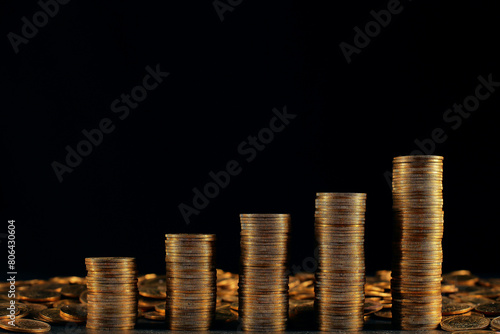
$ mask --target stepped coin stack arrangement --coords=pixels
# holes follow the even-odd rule
[[[365,297],[364,293],[365,275],[364,244],[364,228],[366,205],[366,193],[317,193],[315,217],[315,233],[319,251],[318,255],[319,265],[316,275],[315,294],[315,305],[318,329],[322,331],[354,331],[361,330],[364,324],[364,305]]]
[[[217,290],[216,285],[215,248],[215,235],[211,234],[166,234],[166,279],[167,283],[166,317],[167,325],[170,330],[201,330],[206,331],[210,329],[215,317],[216,297]]]
[[[100,258],[86,258],[85,261],[88,273],[87,276],[88,301],[87,310],[87,321],[86,328],[91,329],[125,330],[134,328],[137,319],[138,309],[138,299],[137,272],[135,258],[109,257],[104,257]]]
[[[443,157],[437,156],[400,156],[393,159],[393,180],[392,184],[394,219],[393,265],[392,276],[392,322],[398,329],[411,330],[436,329],[441,320],[442,299],[441,295],[443,216],[443,200],[442,191]]]
[[[240,214],[241,234],[240,244],[241,248],[239,290],[239,309],[241,321],[241,328],[246,331],[265,331],[270,332],[286,330],[288,315],[288,252],[290,221],[290,214]]]

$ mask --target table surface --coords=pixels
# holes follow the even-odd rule
[[[163,322],[151,321],[143,319],[139,319],[135,330],[131,331],[117,331],[101,330],[103,331],[88,330],[82,325],[78,326],[70,324],[66,325],[52,326],[52,331],[49,333],[65,334],[92,333],[119,333],[142,334],[154,334],[167,332],[166,326]],[[390,322],[385,321],[369,320],[365,326],[363,332],[383,334],[409,333],[409,331],[392,330]],[[208,333],[214,334],[221,333],[228,333],[235,332],[237,328],[229,328],[225,329],[212,330]],[[309,330],[298,330],[286,332],[289,333],[300,334],[313,333],[322,333]],[[434,330],[432,331],[419,331],[419,333],[439,333],[443,334],[447,332],[439,330]],[[180,333],[178,330],[172,333]],[[185,332],[193,334],[197,332]]]

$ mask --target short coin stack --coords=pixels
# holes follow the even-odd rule
[[[317,314],[318,329],[322,331],[356,331],[361,330],[364,324],[364,305],[365,297],[364,293],[365,275],[364,244],[364,228],[366,205],[366,193],[317,193],[315,217],[315,231],[318,248],[319,267],[316,273],[315,298],[315,307]]]
[[[205,331],[209,330],[215,317],[216,297],[216,291],[215,242],[215,235],[211,234],[166,234],[166,279],[167,283],[166,314],[167,327],[171,330],[201,330]]]
[[[441,320],[442,314],[441,280],[442,270],[443,204],[442,189],[443,157],[435,156],[416,155],[395,157],[393,161],[393,180],[392,184],[394,219],[393,265],[392,276],[392,320],[395,327],[405,330],[429,329],[436,329]]]
[[[86,327],[90,329],[99,329],[120,330],[133,329],[137,320],[138,306],[138,296],[136,263],[134,258],[110,257],[103,257],[101,258],[86,258],[85,261],[88,273],[87,276],[88,302],[87,309],[88,310]]]
[[[241,232],[240,244],[241,250],[239,288],[239,309],[242,329],[246,331],[285,331],[288,318],[288,251],[290,220],[290,214],[240,214]]]

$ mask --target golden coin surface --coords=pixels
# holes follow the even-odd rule
[[[453,315],[457,315],[469,312],[470,311],[474,308],[474,305],[469,303],[446,303],[448,304],[443,304],[442,309],[442,315],[445,316]]]
[[[44,321],[51,323],[58,324],[56,323],[73,322],[83,322],[80,320],[76,320],[63,318],[60,313],[60,309],[56,308],[49,308],[39,312],[38,317]]]
[[[161,312],[153,311],[148,311],[150,312],[146,312],[143,314],[144,318],[151,320],[165,320],[165,314],[159,313]]]
[[[166,311],[166,303],[162,302],[162,303],[155,305],[155,308],[154,306],[155,311],[164,315],[165,315]]]
[[[441,328],[444,330],[453,332],[454,331],[468,330],[483,329],[487,328],[490,324],[490,320],[484,317],[474,315],[466,316],[460,315],[450,317],[446,319],[441,322]]]
[[[10,331],[14,332],[35,333],[45,333],[51,331],[51,326],[44,322],[35,320],[27,319],[16,319],[15,326],[10,325],[8,319],[4,319],[0,321],[0,328]]]
[[[19,299],[22,300],[33,302],[51,302],[59,300],[61,298],[61,294],[58,292],[49,290],[27,289],[29,290],[24,290],[20,292],[19,293]]]
[[[500,330],[500,317],[497,317],[491,320],[491,327],[495,329],[496,330]]]
[[[46,305],[33,303],[26,303],[25,305],[28,307],[29,311],[27,317],[35,318],[35,317],[39,315],[37,314],[41,311],[48,308]]]
[[[500,302],[492,302],[490,303],[482,304],[477,306],[475,309],[476,311],[484,314],[487,316],[500,316]]]
[[[67,319],[82,320],[82,321],[86,320],[87,316],[87,306],[85,305],[80,304],[76,304],[74,305],[65,305],[60,308],[60,314],[63,318]]]

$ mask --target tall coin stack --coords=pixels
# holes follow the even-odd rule
[[[392,292],[392,321],[394,326],[404,330],[429,329],[436,329],[441,320],[442,299],[441,294],[443,218],[442,174],[443,170],[443,157],[437,156],[417,156],[396,156],[393,161],[393,180],[392,185],[394,218],[393,264],[391,288]]]
[[[86,327],[90,329],[97,329],[120,330],[133,329],[137,320],[138,304],[138,295],[136,263],[134,258],[110,257],[102,257],[100,258],[86,258],[85,261],[88,273],[87,276],[88,302],[87,309],[88,311]]]
[[[215,317],[216,297],[216,284],[215,247],[215,235],[211,234],[166,234],[166,279],[167,283],[166,317],[167,325],[170,330],[201,330],[205,331],[209,330]]]
[[[241,232],[240,245],[241,249],[239,287],[239,309],[241,321],[241,328],[246,331],[261,331],[272,332],[285,330],[288,318],[288,250],[290,223],[290,214],[240,214]]]
[[[315,308],[317,315],[318,329],[322,331],[356,331],[361,330],[364,324],[364,306],[365,296],[364,292],[365,278],[364,237],[364,228],[366,205],[366,193],[317,193],[315,217],[315,232],[318,248],[318,255],[319,265],[316,273],[315,294]]]

